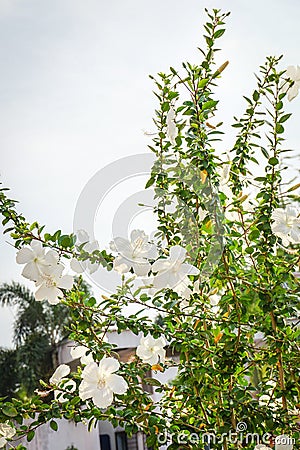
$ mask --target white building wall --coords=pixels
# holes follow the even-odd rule
[[[28,450],[65,450],[72,445],[78,450],[100,450],[100,442],[98,428],[93,429],[89,432],[86,426],[81,423],[75,424],[74,422],[63,419],[56,419],[58,426],[58,431],[56,432],[50,428],[49,424],[41,425],[36,431],[35,438],[29,443],[25,440],[22,441],[23,445],[27,447]]]

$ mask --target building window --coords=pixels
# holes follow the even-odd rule
[[[110,438],[108,434],[101,434],[100,437],[100,444],[101,450],[111,450]]]
[[[115,433],[116,445],[116,450],[128,450],[127,439],[126,433],[124,432],[117,432]]]

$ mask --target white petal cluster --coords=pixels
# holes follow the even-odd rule
[[[90,241],[88,233],[84,230],[79,230],[75,233],[76,237],[77,248],[80,247],[87,253],[92,253],[96,250],[99,250],[99,245],[98,241]],[[75,258],[73,258],[70,263],[70,266],[73,271],[77,273],[82,273],[88,271],[91,275],[99,268],[99,264],[90,262],[89,260],[84,261],[80,261]]]
[[[152,272],[156,274],[153,279],[153,287],[158,290],[165,288],[170,288],[177,292],[177,289],[180,295],[185,287],[189,275],[198,275],[200,270],[190,264],[184,262],[186,258],[186,251],[182,246],[177,245],[170,248],[169,257],[165,259],[158,259],[152,266]]]
[[[288,100],[291,101],[297,96],[300,88],[300,66],[289,66],[286,71],[285,76],[287,78],[293,82],[292,86],[291,84],[290,86],[289,82],[285,82],[281,90],[288,93]]]
[[[284,246],[288,246],[290,243],[295,244],[300,243],[300,220],[298,212],[294,207],[289,206],[284,209],[282,208],[278,208],[273,211],[271,218],[274,221],[271,225],[272,232],[277,236],[281,238]]]
[[[79,359],[80,357],[80,361],[82,365],[86,365],[94,361],[92,353],[89,353],[87,356],[86,353],[90,350],[86,347],[81,345],[74,347],[71,348],[70,353],[72,358],[75,359]]]
[[[74,281],[72,276],[68,275],[63,275],[64,267],[59,261],[59,256],[57,252],[53,250],[49,250],[46,254],[46,250],[39,241],[33,240],[30,245],[30,247],[24,247],[18,251],[16,258],[17,264],[25,264],[22,274],[25,278],[35,282],[36,287],[38,288],[35,294],[36,300],[41,301],[47,299],[52,304],[57,304],[64,295],[61,289],[71,289]]]
[[[121,274],[129,272],[131,268],[137,276],[146,276],[150,270],[150,266],[149,259],[155,259],[157,256],[157,251],[154,244],[149,243],[149,238],[142,230],[133,230],[130,236],[130,240],[120,237],[116,237],[110,244],[111,250],[118,252],[118,256],[114,259],[114,269]]]
[[[167,344],[163,336],[156,339],[149,334],[145,337],[142,337],[136,351],[137,356],[145,363],[151,364],[151,366],[156,364],[160,361],[162,363],[165,361],[166,351],[163,347]]]
[[[0,423],[0,448],[4,447],[7,443],[7,439],[11,439],[16,433],[16,429],[11,426],[10,426],[8,422],[4,422],[6,423]]]
[[[70,393],[74,392],[76,388],[76,384],[74,380],[66,378],[70,373],[70,368],[67,364],[59,365],[49,380],[50,384],[58,387],[67,392],[64,393],[59,389],[54,391],[54,395],[57,400],[62,403],[68,401],[68,398],[66,398],[66,393]]]
[[[176,140],[175,140],[178,134],[178,130],[175,121],[175,112],[172,106],[170,108],[167,114],[167,120],[166,118],[167,128],[167,135],[172,145],[176,145]]]
[[[82,373],[82,380],[79,389],[79,395],[82,400],[91,399],[96,406],[100,408],[106,408],[113,403],[114,394],[123,394],[127,391],[128,387],[127,383],[123,377],[115,374],[115,372],[119,370],[120,366],[119,362],[114,358],[108,357],[104,357],[99,364],[92,362],[85,367]]]

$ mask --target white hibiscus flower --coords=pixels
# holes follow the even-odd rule
[[[61,264],[57,264],[54,266],[45,267],[44,272],[36,283],[38,289],[35,294],[35,298],[37,301],[48,300],[49,303],[54,304],[59,303],[59,299],[63,297],[64,295],[61,289],[66,289],[68,290],[72,288],[74,280],[72,276],[68,275],[61,275],[65,267]]]
[[[30,247],[24,247],[17,252],[16,259],[17,264],[26,264],[22,272],[22,275],[29,280],[37,282],[40,278],[44,270],[50,266],[57,264],[59,257],[56,251],[50,250],[46,253],[45,249],[42,245],[40,241],[34,240],[30,243]]]
[[[289,206],[284,209],[282,208],[278,208],[273,211],[271,218],[274,221],[271,225],[272,232],[277,236],[281,238],[284,246],[288,246],[290,243],[295,244],[300,243],[300,221],[297,210],[293,207]]]
[[[156,339],[149,334],[145,337],[143,336],[140,341],[140,343],[136,351],[137,356],[145,363],[151,364],[151,366],[156,364],[160,361],[160,362],[164,362],[166,354],[166,350],[163,348],[166,344],[164,337],[160,337]]]
[[[154,288],[158,289],[167,288],[172,288],[174,291],[176,287],[180,290],[181,288],[181,283],[185,280],[187,276],[192,275],[198,275],[200,270],[190,264],[183,262],[186,258],[186,251],[182,246],[177,245],[170,248],[170,256],[165,259],[158,259],[152,266],[152,272],[158,274],[153,277],[153,284]]]
[[[13,438],[13,437],[16,433],[16,429],[10,425],[8,421],[4,423],[0,423],[0,448],[4,447],[7,443],[8,441],[6,440]]]
[[[128,387],[127,383],[124,378],[113,373],[120,369],[120,364],[116,359],[109,357],[105,357],[100,361],[99,365],[95,362],[88,364],[84,369],[82,373],[82,380],[79,389],[79,395],[82,400],[85,400],[91,398],[95,405],[100,408],[106,408],[112,404],[114,394],[123,394],[127,391]]]
[[[300,66],[289,66],[286,71],[285,76],[285,78],[288,78],[295,83],[293,83],[292,87],[289,82],[285,82],[282,88],[282,92],[288,92],[288,100],[291,101],[297,96],[300,88]]]
[[[157,256],[157,251],[154,244],[149,243],[149,238],[142,230],[133,230],[130,236],[130,240],[120,237],[116,237],[110,244],[111,249],[118,252],[119,254],[114,261],[114,269],[121,274],[129,272],[131,268],[137,276],[146,276],[150,270],[150,266],[149,259],[155,259]]]

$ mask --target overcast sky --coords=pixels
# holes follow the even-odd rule
[[[183,60],[198,62],[201,58],[196,46],[205,46],[202,37],[202,25],[205,19],[204,8],[221,7],[232,12],[227,24],[227,32],[221,43],[223,51],[218,56],[218,64],[229,59],[230,63],[219,83],[220,113],[216,120],[224,120],[224,130],[230,134],[224,144],[224,150],[230,147],[232,115],[241,115],[244,105],[242,95],[251,92],[256,82],[253,74],[264,61],[266,55],[285,55],[281,68],[300,63],[299,51],[300,37],[299,24],[300,0],[221,0],[217,1],[205,0],[109,0],[0,0],[0,7],[0,115],[1,181],[10,188],[12,197],[20,201],[19,209],[31,221],[36,220],[46,224],[49,232],[59,228],[71,233],[74,212],[77,200],[85,185],[98,170],[121,157],[146,152],[149,141],[141,130],[151,130],[153,111],[156,105],[152,92],[153,86],[147,75],[168,70],[170,65],[178,67]],[[111,208],[119,199],[131,195],[144,182],[142,178],[115,192],[105,211],[97,218],[98,236],[104,243],[110,239]],[[1,282],[15,280],[24,281],[20,275],[21,269],[15,262],[15,251],[1,236],[0,251]],[[289,106],[289,111],[298,113],[287,127],[289,147],[299,150],[299,123],[300,103],[298,98]],[[10,345],[13,314],[12,309],[0,309],[0,345]]]

